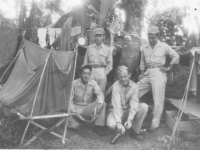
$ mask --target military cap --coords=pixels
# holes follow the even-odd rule
[[[82,65],[79,69],[79,73],[83,73],[81,72],[85,69],[90,69],[88,70],[92,71],[92,67],[89,65]]]
[[[159,33],[159,28],[156,26],[150,26],[148,29],[148,35],[149,33],[154,34]]]
[[[103,28],[96,28],[94,31],[94,35],[100,34],[104,34],[105,32]]]

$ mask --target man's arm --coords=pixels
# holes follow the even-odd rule
[[[97,102],[101,104],[104,102],[104,96],[101,90],[96,81],[92,81],[93,83],[93,87],[95,95],[96,93],[97,98]]]
[[[107,75],[112,69],[113,67],[113,60],[112,51],[110,48],[109,51],[107,58],[107,65],[105,71]]]
[[[180,57],[179,57],[178,53],[173,50],[169,45],[167,49],[167,53],[172,59],[170,63],[169,70],[169,71],[173,69],[174,64],[178,64],[179,62]]]
[[[135,89],[130,99],[130,106],[128,120],[132,120],[131,121],[134,119],[136,112],[137,111],[139,102],[138,97],[138,87],[136,84],[134,88],[135,88]]]

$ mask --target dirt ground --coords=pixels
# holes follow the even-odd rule
[[[151,133],[147,131],[143,133],[145,138],[144,142],[139,142],[131,138],[128,131],[119,139],[115,145],[110,145],[110,141],[114,136],[116,134],[107,128],[105,128],[106,132],[106,136],[100,136],[93,131],[93,125],[85,123],[81,124],[80,129],[78,130],[68,129],[67,134],[67,140],[65,144],[62,143],[62,140],[48,133],[44,133],[41,137],[38,138],[25,149],[120,149],[125,150],[129,149],[140,150],[168,150],[169,140],[171,135],[171,131],[165,123],[165,119],[164,115],[166,110],[171,110],[176,109],[167,103],[165,103],[165,107],[160,127],[157,131]],[[17,118],[9,117],[2,115],[1,109],[0,111],[0,149],[4,148],[8,149],[9,148],[19,148],[19,144],[24,130],[26,126],[26,121],[15,121]],[[197,144],[193,142],[186,141],[178,137],[177,140],[170,150],[200,150],[200,140]],[[25,139],[25,142],[37,133],[40,130],[36,127],[30,126]],[[148,128],[150,124],[151,120],[151,113],[149,112],[144,122],[144,128]],[[64,125],[63,125],[56,129],[56,132],[62,135],[64,129]],[[47,122],[49,121],[44,121],[44,126],[51,126]]]
[[[151,133],[147,131],[143,133],[146,139],[142,142],[138,142],[130,137],[128,131],[119,139],[115,145],[110,145],[110,141],[114,136],[116,134],[107,128],[105,128],[106,132],[106,136],[100,136],[93,131],[93,125],[84,123],[81,125],[79,130],[68,129],[67,134],[67,140],[65,144],[62,144],[62,140],[48,133],[44,133],[41,137],[38,138],[25,149],[118,149],[122,149],[127,150],[125,149],[144,150],[167,150],[168,145],[171,134],[171,130],[167,126],[163,118],[160,127],[157,131]],[[11,125],[5,122],[5,125],[0,125],[0,149],[4,148],[8,149],[9,148],[14,148],[18,149],[22,134],[27,124],[23,121],[18,121]],[[193,146],[196,144],[191,142],[187,143],[187,147],[184,147],[185,141],[181,141],[178,145],[173,145],[173,150],[200,150],[199,146]],[[30,126],[25,139],[26,142],[29,139],[39,131],[37,127]],[[64,125],[63,125],[56,129],[56,132],[62,135],[64,129]],[[3,131],[3,127],[7,127]],[[148,123],[148,120],[144,121]],[[11,118],[10,120],[15,120]]]
[[[95,133],[92,126],[87,124],[82,124],[79,131],[71,130],[73,129],[68,129],[67,137],[68,139],[65,144],[62,144],[62,143],[61,139],[56,138],[52,135],[48,134],[46,134],[31,144],[28,148],[34,149],[38,148],[45,149],[124,149],[145,150],[160,150],[165,149],[165,145],[160,141],[158,140],[160,139],[166,135],[170,136],[170,131],[166,125],[164,123],[160,128],[160,129],[155,132],[152,133],[146,132],[144,136],[145,136],[145,141],[141,142],[139,142],[131,138],[130,137],[128,132],[119,139],[115,145],[111,145],[110,142],[114,135],[114,133],[108,129],[106,129],[106,136],[100,136]],[[59,128],[57,132],[61,133],[63,132],[63,128]]]

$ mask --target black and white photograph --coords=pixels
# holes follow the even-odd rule
[[[107,150],[200,150],[200,0],[0,0],[0,149],[71,149],[92,150],[96,149]]]

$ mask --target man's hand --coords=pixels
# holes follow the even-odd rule
[[[125,133],[125,128],[121,123],[117,123],[117,130],[123,134]]]
[[[160,68],[160,71],[164,73],[167,72],[165,73],[171,72],[171,69],[170,68],[162,67],[164,68]]]
[[[125,122],[124,127],[125,125],[126,129],[130,129],[132,125],[132,121],[129,119]]]
[[[143,77],[144,79],[144,74],[140,74],[138,78],[140,81]]]

